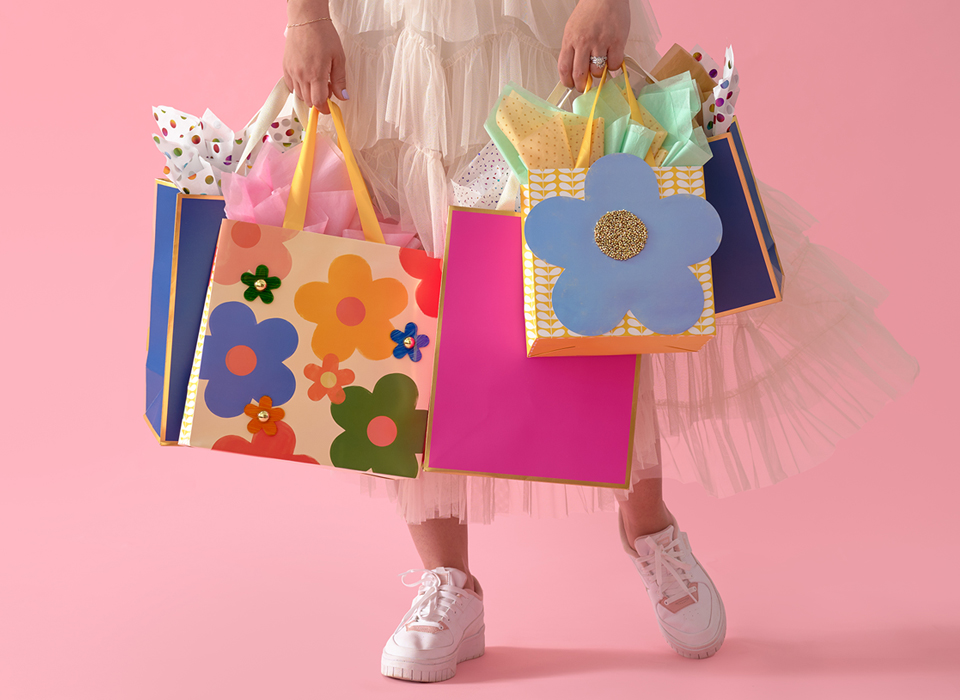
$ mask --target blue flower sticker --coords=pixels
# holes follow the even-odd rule
[[[418,334],[418,326],[414,323],[410,322],[406,324],[404,331],[394,330],[391,333],[391,338],[397,345],[393,351],[394,358],[401,359],[405,356],[409,356],[413,362],[419,362],[422,358],[422,354],[420,348],[425,347],[429,344],[430,340],[426,335]]]
[[[584,200],[560,196],[547,199],[534,206],[525,220],[524,233],[527,245],[537,257],[551,265],[564,268],[552,292],[553,311],[567,329],[582,336],[600,336],[616,327],[629,310],[647,328],[659,334],[680,334],[698,322],[704,308],[704,295],[700,282],[688,266],[702,262],[717,250],[723,230],[717,210],[699,196],[679,194],[660,199],[655,171],[641,159],[629,154],[612,154],[598,159],[586,174]],[[599,227],[612,219],[614,231],[623,220],[624,231],[632,225],[635,245],[626,253],[627,259],[616,259],[601,249]],[[613,249],[620,245],[614,235]]]
[[[208,334],[204,341],[199,378],[208,380],[204,393],[204,401],[211,412],[220,417],[229,418],[241,415],[250,401],[258,401],[264,396],[270,397],[273,406],[278,406],[290,400],[296,389],[296,375],[282,363],[293,354],[298,345],[298,334],[294,326],[284,319],[274,318],[257,323],[255,312],[242,302],[227,302],[215,307],[209,317]]]

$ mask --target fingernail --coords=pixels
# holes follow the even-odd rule
[[[342,99],[347,100],[349,99],[349,96],[345,88],[341,91],[342,95]]]

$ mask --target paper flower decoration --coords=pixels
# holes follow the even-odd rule
[[[526,218],[524,232],[527,245],[540,260],[564,268],[553,289],[552,301],[555,314],[568,330],[583,336],[597,336],[613,330],[629,310],[645,327],[659,334],[679,334],[697,323],[705,305],[702,285],[688,266],[704,261],[715,252],[721,240],[722,224],[713,206],[697,196],[678,194],[660,200],[656,176],[652,168],[634,155],[613,153],[598,160],[586,174],[584,200],[567,197],[553,197],[536,204]]]
[[[296,379],[293,373],[283,362],[296,351],[299,340],[295,327],[285,319],[273,318],[257,323],[255,313],[243,302],[226,302],[214,308],[210,315],[207,337],[204,342],[199,378],[208,380],[204,393],[204,401],[211,412],[220,417],[231,418],[243,414],[247,405],[265,396],[271,397],[273,405],[281,405],[290,400],[296,390]]]
[[[419,362],[422,358],[421,348],[425,347],[429,344],[430,340],[426,335],[418,334],[418,326],[411,322],[406,324],[405,331],[393,330],[390,335],[391,339],[396,345],[393,351],[394,358],[401,359],[405,356],[409,356],[413,362]]]
[[[304,375],[315,383],[308,390],[308,397],[314,401],[319,401],[328,396],[332,404],[341,404],[345,398],[343,387],[352,384],[355,378],[354,372],[349,369],[340,369],[337,355],[329,354],[323,358],[322,365],[310,364],[305,367]]]
[[[424,251],[405,249],[400,250],[400,261],[403,268],[410,276],[420,280],[416,290],[415,298],[418,306],[424,314],[432,318],[438,318],[442,270],[442,263],[441,259],[429,257]]]
[[[275,423],[276,433],[272,436],[267,435],[264,431],[254,434],[251,441],[239,436],[232,435],[219,438],[213,445],[211,449],[242,454],[314,464],[318,464],[317,460],[307,455],[295,454],[296,446],[296,436],[292,427],[281,421]]]
[[[332,353],[341,361],[347,360],[356,350],[369,360],[381,360],[389,357],[394,347],[389,335],[394,328],[391,319],[400,314],[407,306],[408,296],[406,289],[399,280],[392,278],[373,279],[370,266],[362,257],[355,255],[343,255],[334,259],[328,271],[328,282],[312,282],[299,287],[294,300],[297,313],[306,320],[317,324],[312,341],[313,352],[321,359]]]
[[[346,400],[341,404],[331,405],[331,416],[344,431],[333,442],[329,451],[333,466],[361,471],[372,470],[376,473],[415,478],[418,472],[417,454],[423,454],[426,434],[427,411],[415,409],[419,394],[415,382],[404,374],[389,374],[380,379],[372,392],[360,387],[345,388]]]
[[[244,274],[256,270],[260,266],[266,266],[278,280],[285,278],[292,268],[292,257],[284,243],[296,236],[299,232],[271,226],[262,226],[241,221],[226,221],[219,237],[214,275],[214,281],[219,284],[230,285],[241,281]]]
[[[281,282],[279,277],[270,277],[267,265],[258,265],[254,274],[246,272],[241,275],[241,282],[249,287],[244,293],[244,297],[247,301],[252,302],[258,298],[265,304],[269,304],[273,302],[274,298],[273,290],[281,287]]]
[[[268,396],[263,396],[258,403],[252,403],[247,405],[244,409],[244,413],[251,419],[248,425],[248,431],[254,435],[262,431],[269,436],[274,436],[277,432],[277,422],[282,420],[285,415],[285,411],[281,407],[274,408],[272,404],[272,399]]]

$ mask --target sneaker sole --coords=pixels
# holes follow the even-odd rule
[[[683,646],[675,639],[670,636],[661,628],[664,637],[673,650],[678,654],[686,658],[697,659],[704,659],[712,656],[717,653],[721,647],[725,639],[726,625],[725,612],[722,614],[720,628],[716,637],[708,645],[698,648],[691,648]]]
[[[457,664],[466,661],[472,660],[483,655],[485,651],[485,627],[481,627],[479,631],[471,637],[462,640],[457,650],[450,656],[427,663],[394,656],[384,653],[381,662],[381,672],[383,676],[404,680],[424,683],[445,681],[455,676]]]

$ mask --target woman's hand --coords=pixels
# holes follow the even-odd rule
[[[602,76],[602,67],[590,64],[590,56],[606,56],[608,70],[619,70],[624,57],[624,51],[630,28],[630,9],[628,0],[579,0],[566,24],[558,64],[560,80],[566,87],[584,91],[587,75],[591,71],[596,78]]]
[[[347,100],[345,57],[338,33],[329,19],[288,28],[283,59],[283,73],[286,86],[307,104],[315,106],[324,114],[328,114],[327,98],[333,96]],[[329,16],[327,0],[290,0],[288,6],[288,25],[295,24]]]

